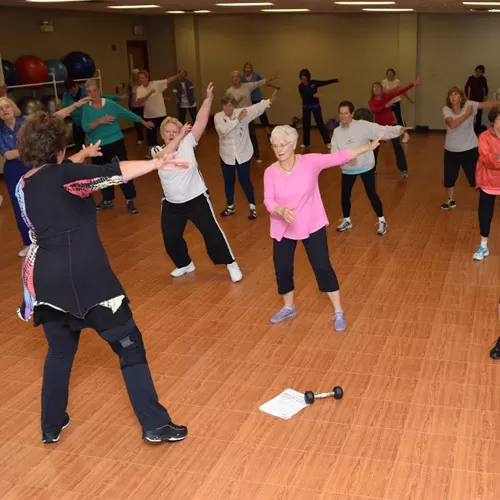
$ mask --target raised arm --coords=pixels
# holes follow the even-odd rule
[[[491,148],[488,139],[488,131],[479,136],[479,149],[480,161],[482,160],[483,165],[487,168],[495,170],[500,169],[500,154],[496,151]]]
[[[408,85],[407,86],[396,89],[394,89],[390,91],[385,91],[385,95],[392,99],[405,94],[408,91],[416,86],[416,82],[413,82]]]
[[[200,142],[199,141],[207,126],[209,120],[211,107],[213,102],[214,94],[213,96],[214,87],[212,82],[210,82],[207,88],[206,97],[200,108],[193,126],[191,132],[196,142]]]
[[[259,116],[263,114],[273,103],[277,99],[278,91],[276,88],[273,93],[269,99],[260,101],[260,102],[247,108],[245,108],[247,112],[245,119],[245,121],[249,123]]]
[[[478,109],[486,109],[500,107],[500,101],[486,101],[478,103]]]
[[[317,89],[318,88],[323,87],[332,84],[341,82],[340,81],[340,79],[336,78],[335,79],[325,80],[317,80],[315,81]]]
[[[59,110],[54,113],[55,115],[60,117],[61,118],[65,118],[71,115],[74,111],[87,103],[91,100],[90,97],[85,97],[68,106]]]
[[[167,78],[166,80],[167,84],[169,84],[175,81],[180,78],[182,71],[179,71],[178,73],[172,76]]]
[[[346,150],[342,150],[332,154],[310,154],[306,155],[311,162],[313,168],[319,172],[327,168],[343,165],[356,158],[360,155],[368,151],[372,151],[378,147],[384,135],[381,135],[373,141],[366,145]]]

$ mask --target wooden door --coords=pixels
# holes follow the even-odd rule
[[[127,41],[127,51],[129,70],[130,75],[133,69],[145,69],[149,71],[148,55],[147,48],[147,41]]]

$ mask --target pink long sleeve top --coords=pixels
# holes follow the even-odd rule
[[[294,240],[302,240],[307,239],[309,235],[327,225],[328,221],[319,189],[318,178],[321,171],[327,168],[342,165],[351,160],[351,156],[348,149],[331,154],[315,154],[299,155],[296,166],[291,173],[284,173],[274,164],[267,168],[264,175],[264,203],[270,214],[270,233],[272,238],[280,241],[283,237]],[[294,209],[295,219],[293,223],[287,223],[284,218],[274,213],[274,209],[276,206]]]

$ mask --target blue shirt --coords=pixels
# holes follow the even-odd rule
[[[261,89],[262,88],[256,88],[251,94],[251,98],[252,104],[255,104],[263,100],[263,95]],[[245,75],[242,75],[240,79],[241,83],[247,83],[261,81],[262,77],[258,74],[256,73],[252,73],[251,78],[250,80],[247,79]]]
[[[16,118],[14,129],[12,130],[0,121],[0,154],[3,154],[9,151],[17,149],[17,135],[26,117],[25,116],[21,116]]]

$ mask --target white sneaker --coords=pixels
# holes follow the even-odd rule
[[[353,226],[351,221],[349,220],[343,219],[341,223],[337,226],[336,231],[339,232],[343,232],[347,230],[352,229]]]
[[[480,261],[489,256],[489,251],[487,247],[485,247],[479,246],[476,251],[473,255],[473,260]]]
[[[387,225],[386,221],[378,221],[377,225],[378,225],[377,235],[382,236],[386,234],[387,232]]]
[[[26,257],[27,254],[29,249],[29,246],[25,246],[18,254],[18,256],[22,258]]]
[[[327,143],[329,144],[326,144],[326,148],[329,150],[331,150],[331,143]]]
[[[405,132],[402,137],[401,142],[405,144],[409,142],[410,138],[409,134],[406,132]]]
[[[175,269],[171,272],[171,276],[175,278],[180,277],[188,273],[195,271],[195,267],[192,261],[186,266],[181,268],[177,268]]]
[[[242,280],[243,276],[241,271],[236,261],[232,263],[227,265],[227,268],[229,272],[232,282],[238,282]]]

